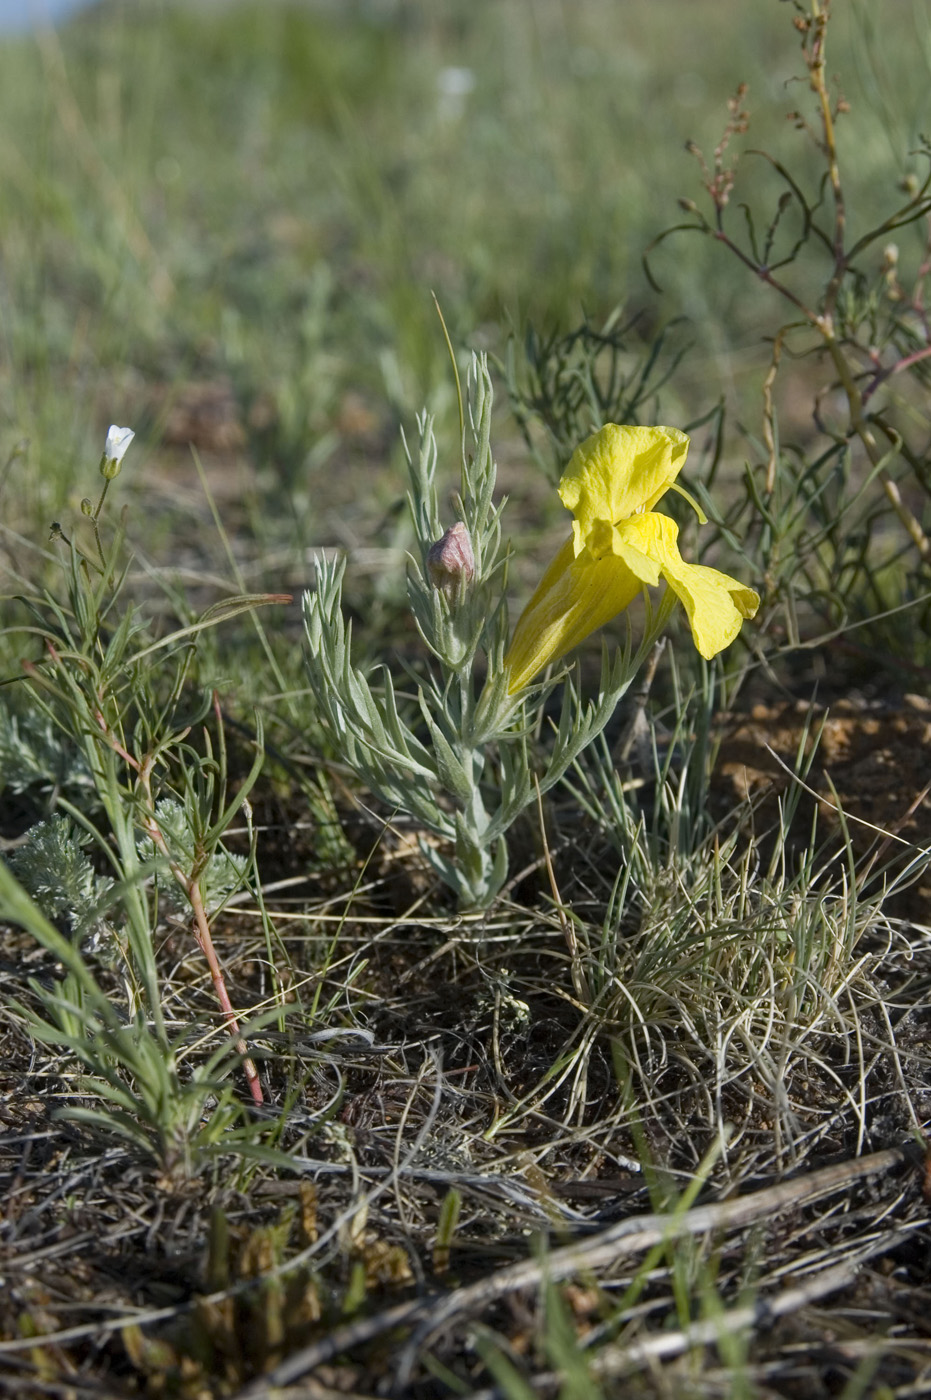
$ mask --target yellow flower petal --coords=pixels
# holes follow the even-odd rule
[[[612,526],[643,510],[649,511],[671,486],[685,462],[689,443],[687,435],[675,428],[626,426],[607,424],[577,448],[560,482],[559,493],[563,503],[575,516],[573,527],[574,553],[579,556],[599,522]]]
[[[739,634],[743,619],[754,617],[759,605],[759,595],[736,580],[710,567],[683,563],[677,573],[665,568],[664,575],[685,606],[696,648],[704,658],[709,660],[732,643]]]
[[[558,659],[626,608],[637,595],[641,587],[641,580],[622,558],[612,553],[596,560],[587,550],[577,559],[574,553],[573,539],[569,539],[557,553],[517,623],[504,662],[510,671],[509,694],[516,693],[550,662]]]
[[[633,547],[641,550],[657,561],[667,582],[684,604],[696,647],[703,657],[710,659],[736,639],[744,619],[755,616],[760,601],[757,593],[726,574],[706,566],[689,564],[682,560],[677,543],[678,527],[672,519],[658,513],[651,513],[620,523],[618,531]]]
[[[617,527],[598,520],[590,535],[586,552],[596,561],[608,555],[613,554],[624,560],[640,580],[654,587],[659,582],[660,572],[658,564],[652,560],[636,545],[632,545]]]

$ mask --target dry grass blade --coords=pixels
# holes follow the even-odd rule
[[[785,1289],[776,1296],[759,1296],[749,1305],[733,1307],[722,1316],[701,1321],[681,1330],[652,1336],[625,1347],[606,1346],[592,1360],[592,1369],[598,1376],[620,1376],[655,1361],[669,1359],[695,1347],[714,1345],[724,1336],[771,1326],[775,1321],[846,1288],[854,1281],[861,1266],[870,1258],[894,1248],[910,1235],[911,1231],[891,1232],[880,1244],[838,1265],[823,1269],[795,1287]],[[538,1381],[545,1387],[549,1378],[539,1376]]]
[[[538,1287],[543,1281],[558,1281],[582,1271],[594,1270],[668,1241],[709,1232],[736,1230],[792,1207],[807,1204],[861,1180],[900,1167],[906,1159],[905,1150],[891,1149],[825,1168],[793,1181],[784,1182],[740,1198],[697,1207],[678,1216],[650,1214],[622,1220],[586,1240],[555,1249],[542,1260],[526,1260],[506,1267],[437,1301],[405,1303],[375,1316],[337,1329],[322,1341],[292,1355],[259,1382],[242,1390],[236,1400],[264,1400],[275,1387],[290,1384],[325,1362],[388,1331],[414,1321],[419,1324],[414,1337],[401,1358],[397,1374],[398,1385],[407,1385],[418,1350],[437,1329],[458,1318],[476,1315],[494,1301],[519,1290]]]
[[[725,1338],[772,1328],[775,1323],[850,1286],[865,1262],[901,1244],[911,1231],[900,1231],[890,1235],[872,1248],[859,1251],[854,1257],[810,1275],[800,1285],[785,1288],[775,1296],[759,1295],[749,1304],[735,1306],[718,1316],[699,1321],[684,1329],[655,1334],[626,1346],[607,1344],[587,1358],[593,1378],[604,1379],[628,1376],[659,1361],[668,1361],[696,1348],[715,1347]],[[550,1371],[533,1375],[533,1393],[542,1395],[558,1389],[566,1381],[563,1373]],[[469,1400],[496,1400],[502,1393],[494,1388],[473,1393]]]

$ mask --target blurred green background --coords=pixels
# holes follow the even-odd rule
[[[725,397],[738,418],[750,412],[783,309],[710,240],[684,235],[664,241],[650,262],[661,292],[647,284],[640,258],[655,236],[682,218],[679,197],[701,198],[700,171],[685,142],[713,150],[738,82],[748,82],[751,128],[742,145],[763,146],[802,173],[816,158],[785,114],[806,99],[791,6],[781,0],[324,0],[315,3],[173,4],[110,0],[51,30],[0,40],[0,514],[7,528],[30,536],[93,490],[93,475],[107,423],[131,423],[140,435],[132,471],[146,498],[152,540],[165,520],[175,537],[202,507],[188,444],[198,447],[232,531],[248,530],[267,550],[315,541],[359,542],[399,492],[399,481],[376,470],[397,460],[398,427],[426,403],[452,424],[452,378],[430,291],[439,297],[454,344],[503,353],[510,330],[567,329],[623,305],[648,338],[671,317],[686,316],[691,349],[663,406],[683,422]],[[828,61],[852,107],[839,126],[853,228],[893,204],[926,115],[931,43],[925,0],[838,0]],[[755,199],[778,186],[771,168],[746,158],[733,199],[752,178]],[[921,256],[923,230],[903,234],[903,258]]]

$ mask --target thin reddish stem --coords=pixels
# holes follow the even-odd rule
[[[239,1024],[227,991],[223,972],[213,942],[199,884],[192,879],[185,889],[195,917],[195,936],[206,958],[216,993],[227,1025],[231,1033],[237,1037],[235,1044],[236,1051],[242,1058],[242,1064],[252,1098],[257,1105],[264,1103],[264,1097],[255,1063],[249,1055],[246,1043],[241,1034]]]

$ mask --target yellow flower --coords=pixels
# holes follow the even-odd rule
[[[560,498],[574,516],[572,534],[555,556],[518,621],[504,663],[510,670],[509,691],[512,695],[528,683],[545,665],[559,658],[631,604],[644,584],[654,586],[663,578],[685,606],[696,648],[708,660],[735,640],[744,618],[753,618],[760,601],[757,592],[711,567],[687,564],[679,555],[677,523],[652,509],[670,487],[691,498],[674,483],[688,453],[689,437],[675,428],[606,425],[577,448],[559,484]]]

